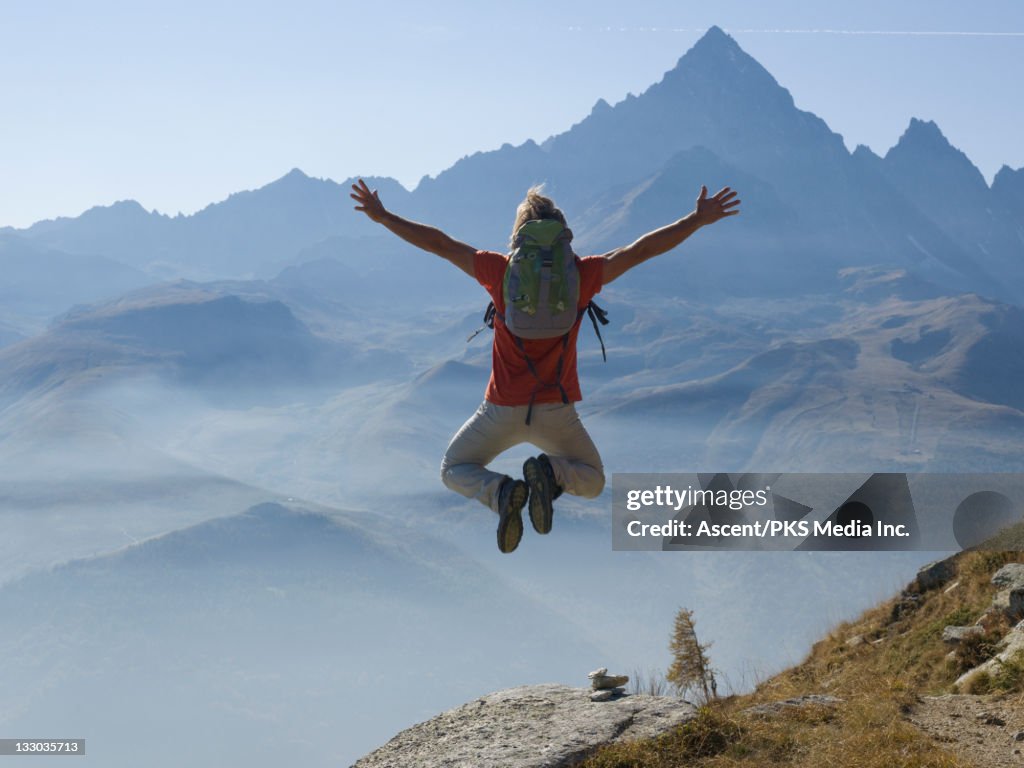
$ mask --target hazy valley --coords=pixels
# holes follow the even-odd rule
[[[130,765],[154,721],[197,733],[193,764],[217,766],[223,732],[250,742],[247,764],[279,765],[286,747],[308,765],[337,765],[364,753],[404,726],[486,691],[527,682],[577,682],[592,667],[664,666],[672,615],[681,604],[693,609],[727,679],[738,688],[801,657],[814,637],[905,583],[930,553],[612,553],[609,492],[595,502],[561,501],[551,537],[528,536],[512,557],[495,551],[493,514],[443,489],[437,471],[446,442],[481,400],[490,361],[489,333],[467,344],[487,302],[483,290],[451,266],[384,237],[350,207],[346,185],[294,171],[260,189],[241,192],[192,216],[166,217],[128,202],[0,234],[0,515],[5,522],[0,575],[5,678],[19,683],[0,699],[4,731],[84,733],[98,745],[128,731],[137,740],[107,752],[103,765]],[[720,30],[712,29],[659,84],[614,106],[600,101],[586,118],[559,136],[467,157],[410,192],[389,179],[371,179],[386,205],[482,248],[503,249],[515,205],[530,184],[542,181],[567,212],[581,253],[602,253],[689,211],[701,183],[740,189],[744,212],[609,287],[597,299],[611,313],[606,364],[588,327],[580,334],[581,411],[609,471],[853,471],[1020,472],[1024,445],[1024,169],[999,171],[991,187],[933,123],[916,120],[886,157],[852,151]],[[523,445],[496,464],[514,473],[530,450]],[[110,709],[88,709],[98,690],[117,692]]]

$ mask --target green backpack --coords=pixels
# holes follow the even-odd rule
[[[556,219],[526,221],[517,231],[503,281],[503,294],[505,306],[503,321],[513,335],[531,339],[556,338],[570,332],[579,318],[577,307],[579,296],[579,273],[571,246],[572,232]]]
[[[591,301],[586,307],[579,309],[580,278],[575,255],[571,247],[572,232],[559,221],[552,219],[526,221],[516,232],[503,281],[504,314],[498,313],[492,301],[483,315],[485,327],[494,328],[495,318],[505,324],[538,383],[533,392],[525,423],[530,423],[534,398],[541,388],[558,387],[563,402],[568,403],[568,397],[560,382],[546,382],[541,379],[525,350],[522,339],[563,338],[563,350],[567,347],[570,334],[584,314],[588,314],[601,345],[602,357],[606,361],[606,352],[598,324],[608,324],[607,312]],[[467,341],[476,336],[484,327],[480,327]],[[562,366],[560,357],[558,369],[560,375]]]

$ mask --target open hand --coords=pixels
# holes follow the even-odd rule
[[[371,191],[363,180],[360,177],[357,184],[352,185],[353,193],[349,195],[360,204],[355,206],[355,210],[363,212],[374,222],[380,222],[387,211],[379,199],[378,194],[376,190]]]
[[[735,215],[741,212],[736,207],[742,202],[734,197],[738,194],[727,186],[708,199],[706,186],[702,186],[700,194],[696,202],[695,214],[701,225],[712,224],[725,217]]]

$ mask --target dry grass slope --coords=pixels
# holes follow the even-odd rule
[[[751,694],[724,699],[702,709],[698,719],[659,738],[602,748],[582,764],[586,768],[721,768],[781,765],[796,768],[892,768],[979,768],[983,764],[969,762],[909,723],[906,716],[922,696],[952,693],[956,677],[992,649],[967,645],[959,650],[954,661],[946,660],[950,648],[941,641],[945,626],[972,624],[988,607],[995,591],[989,580],[998,568],[1007,562],[1024,562],[1024,552],[972,551],[955,557],[957,576],[946,586],[920,594],[910,587],[903,594],[864,613],[858,620],[841,624],[815,645],[804,662],[760,684]],[[769,717],[749,710],[755,706],[811,694],[824,694],[842,700],[836,704],[784,708]],[[999,690],[1024,708],[1024,664],[1020,674],[1007,673]],[[984,637],[988,640],[1010,628],[1008,622]],[[1024,529],[1004,535],[1024,539]]]

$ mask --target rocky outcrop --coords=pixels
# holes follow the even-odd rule
[[[604,702],[591,702],[589,689],[548,684],[519,687],[493,693],[449,711],[401,732],[385,745],[356,762],[353,768],[393,768],[398,765],[423,768],[569,768],[602,745],[655,736],[696,717],[696,708],[680,699],[642,695],[626,695]]]
[[[915,581],[919,591],[923,592],[943,586],[955,576],[954,558],[947,559],[930,563],[919,569]]]
[[[969,628],[946,627],[942,638],[948,642],[957,642],[967,638],[965,634],[953,641],[946,639],[952,630],[970,630],[974,634],[982,634],[1002,620],[1007,619],[1018,622],[998,643],[998,653],[993,657],[962,674],[955,683],[958,688],[969,685],[982,674],[996,674],[999,668],[1024,651],[1024,621],[1019,621],[1024,614],[1024,563],[1011,563],[1003,566],[993,575],[991,582],[998,590],[989,607],[977,622],[975,627]]]
[[[989,659],[978,666],[964,673],[955,683],[958,688],[973,682],[980,674],[995,674],[1003,664],[1010,662],[1016,655],[1024,651],[1024,620],[1010,630],[998,644],[999,651],[993,658]]]
[[[779,701],[756,705],[748,708],[744,711],[753,715],[764,717],[773,717],[786,712],[814,706],[823,707],[834,707],[844,702],[840,698],[828,695],[818,694],[807,694],[801,696]]]
[[[1012,620],[1020,619],[1024,614],[1024,564],[1018,563],[1010,563],[999,569],[992,579],[992,583],[999,590],[993,602],[993,606],[1001,610]]]
[[[985,628],[976,624],[971,626],[946,626],[943,631],[942,636],[943,642],[949,645],[958,645],[968,638],[974,636],[980,636],[985,634]]]
[[[1018,563],[1009,563],[1000,568],[993,576],[991,580],[992,584],[1001,590],[1006,589],[1020,588],[1024,587],[1024,564]]]

